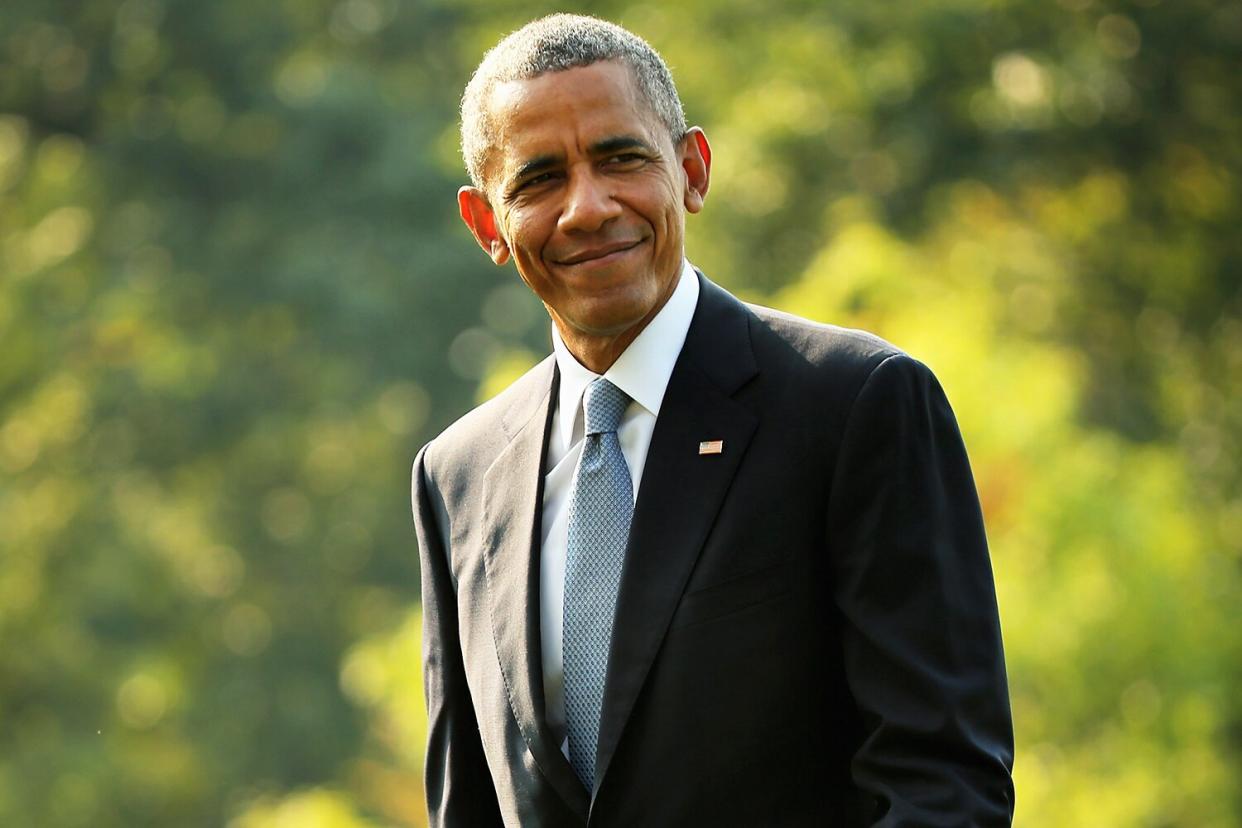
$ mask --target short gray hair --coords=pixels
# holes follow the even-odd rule
[[[496,136],[489,110],[490,97],[496,85],[510,81],[531,79],[545,74],[612,60],[618,61],[629,67],[637,82],[638,90],[668,131],[675,145],[685,135],[687,127],[684,111],[670,72],[662,58],[645,40],[617,25],[594,17],[566,14],[554,14],[534,21],[508,35],[486,54],[466,87],[461,104],[461,146],[466,168],[474,186],[484,188],[483,172],[489,152],[495,146]]]

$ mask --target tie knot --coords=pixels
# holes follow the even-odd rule
[[[623,391],[604,378],[599,378],[591,383],[586,389],[584,402],[585,412],[585,431],[586,435],[612,432],[616,432],[630,399]]]

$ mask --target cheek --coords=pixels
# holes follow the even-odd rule
[[[683,205],[676,197],[676,193],[672,192],[670,188],[661,204],[660,214],[659,218],[663,225],[666,238],[673,236],[683,224]]]
[[[546,299],[555,282],[542,259],[542,251],[549,235],[543,227],[539,214],[530,210],[514,209],[505,218],[505,233],[511,255],[522,279],[541,299]]]
[[[662,221],[669,227],[675,226],[682,214],[683,207],[680,190],[676,188],[674,181],[666,181],[660,191],[659,211]]]
[[[513,210],[506,216],[505,227],[506,237],[512,251],[516,254],[520,250],[538,250],[542,245],[535,214],[528,210],[519,208]]]

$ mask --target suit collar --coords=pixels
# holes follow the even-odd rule
[[[750,313],[739,301],[700,275],[701,296],[686,340],[674,369],[646,459],[640,493],[633,518],[616,613],[596,763],[596,793],[607,780],[608,771],[634,707],[701,550],[758,423],[756,414],[732,396],[759,372],[750,343]],[[723,440],[722,454],[699,455],[699,442]]]
[[[559,380],[554,359],[550,356],[545,358],[521,377],[509,391],[510,398],[500,418],[500,424],[507,438],[511,441],[531,424],[531,420],[542,413],[546,413],[547,404],[558,388]],[[542,424],[535,422],[537,432]]]
[[[483,475],[483,508],[485,559],[489,606],[496,649],[513,714],[532,757],[552,787],[585,821],[588,805],[587,796],[546,723],[539,622],[539,554],[545,456],[549,426],[559,382],[554,360],[549,358],[520,381],[500,425],[510,441]]]
[[[710,281],[700,271],[696,271],[700,285],[700,299],[678,363],[700,370],[722,394],[731,395],[758,373],[758,368],[751,345],[750,324],[753,314],[735,297]]]

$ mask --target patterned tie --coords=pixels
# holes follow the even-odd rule
[[[588,791],[593,789],[597,742],[616,602],[633,509],[633,490],[630,474],[616,432],[630,398],[610,382],[602,378],[593,381],[585,393],[585,441],[576,472],[568,525],[568,549],[564,589],[563,640],[565,713],[571,766]]]

